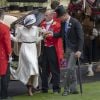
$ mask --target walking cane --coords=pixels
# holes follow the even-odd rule
[[[82,81],[81,74],[80,65],[80,61],[78,57],[77,61],[78,69],[78,76],[79,80],[80,90],[81,96],[83,92],[82,87]]]

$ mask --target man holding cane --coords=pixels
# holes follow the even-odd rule
[[[59,17],[62,22],[62,24],[61,33],[58,34],[54,34],[54,37],[59,37],[60,35],[63,39],[63,42],[64,46],[65,56],[67,60],[67,68],[66,79],[64,89],[64,91],[62,95],[65,96],[67,96],[69,93],[74,94],[78,94],[77,85],[77,80],[76,69],[77,69],[76,65],[77,59],[79,59],[81,55],[83,47],[84,39],[84,35],[81,24],[79,22],[77,19],[71,17],[68,13],[66,9],[61,5],[62,6],[58,6],[55,11],[56,11],[57,15],[57,17]]]

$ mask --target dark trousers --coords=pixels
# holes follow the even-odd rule
[[[1,90],[0,95],[2,99],[4,99],[8,97],[8,85],[10,78],[10,71],[9,66],[6,73],[6,75],[2,75],[1,78]]]
[[[91,62],[96,60],[96,54],[97,50],[95,49],[97,49],[96,44],[96,39],[93,40],[90,40],[90,41],[89,45],[85,45],[84,48],[84,55],[87,62],[88,60],[89,64],[93,63]]]
[[[51,47],[44,47],[43,56],[43,61],[41,69],[42,69],[42,90],[48,90],[48,78],[50,71],[52,75],[53,92],[54,90],[54,92],[57,91],[58,92],[60,88],[59,86],[60,82],[60,69],[58,67],[57,55],[56,54],[55,47],[53,46]]]

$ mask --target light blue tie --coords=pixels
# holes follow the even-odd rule
[[[68,22],[65,22],[65,31],[67,34],[68,30]]]
[[[68,22],[65,22],[65,35],[64,33],[65,37],[66,45],[68,44],[68,33],[67,35],[68,29]]]

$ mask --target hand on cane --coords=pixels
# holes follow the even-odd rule
[[[81,51],[77,51],[75,54],[76,59],[77,58],[80,58],[81,54]]]

